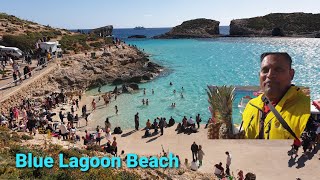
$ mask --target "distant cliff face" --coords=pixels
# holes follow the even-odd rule
[[[109,26],[106,26],[94,29],[91,30],[91,33],[93,33],[101,37],[111,36],[112,35],[113,27],[112,25],[107,25]]]
[[[304,13],[272,13],[274,14],[269,14],[265,16],[243,19],[232,20],[230,24],[230,35],[233,36],[278,36],[301,37],[320,37],[320,14]]]
[[[202,19],[196,19],[183,22],[182,24],[175,27],[170,31],[169,32],[159,36],[153,37],[156,38],[174,38],[210,38],[219,35],[219,21],[201,18]]]

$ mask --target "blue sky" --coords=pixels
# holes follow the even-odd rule
[[[226,1],[222,0],[218,1],[214,0],[122,0],[115,1],[101,0],[55,0],[51,1],[35,0],[1,0],[0,11],[9,14],[14,15],[20,18],[30,20],[38,23],[55,27],[71,29],[92,28],[108,25],[112,25],[116,28],[128,28],[137,26],[154,27],[172,27],[180,24],[184,21],[197,18],[206,18],[220,21],[220,25],[229,25],[232,19],[246,18],[265,15],[270,13],[283,12],[295,12],[320,13],[320,0],[230,0]]]

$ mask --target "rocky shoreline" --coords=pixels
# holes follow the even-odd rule
[[[73,92],[71,91],[83,92],[91,88],[97,87],[101,85],[110,84],[120,85],[121,84],[127,84],[127,91],[121,91],[124,92],[130,92],[130,88],[134,90],[138,89],[137,83],[147,82],[158,76],[164,68],[156,63],[150,61],[147,55],[135,47],[134,47],[121,43],[121,45],[111,46],[104,51],[103,50],[95,52],[95,57],[90,57],[84,53],[69,56],[62,59],[58,59],[48,66],[55,66],[53,70],[39,79],[29,84],[25,87],[21,87],[17,92],[1,102],[0,110],[6,112],[12,107],[20,104],[23,98],[33,98],[42,97],[52,93],[53,92],[61,92],[62,88],[66,92]]]
[[[54,73],[49,78],[49,80],[58,84],[59,84],[59,88],[68,89],[80,89],[84,90],[88,88],[98,87],[97,86],[111,83],[115,85],[127,83],[139,83],[151,80],[157,76],[162,71],[163,67],[154,63],[149,60],[147,55],[139,50],[135,47],[132,47],[125,44],[122,44],[116,47],[107,48],[106,52],[101,51],[97,53],[95,58],[90,58],[86,56],[75,57],[71,57],[61,62],[60,69]]]

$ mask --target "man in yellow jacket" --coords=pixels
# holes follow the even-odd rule
[[[261,66],[259,75],[260,77],[260,87],[263,93],[259,96],[249,101],[242,115],[243,119],[242,129],[245,131],[245,137],[249,139],[293,139],[294,137],[293,133],[299,138],[304,130],[310,116],[310,98],[305,95],[301,90],[301,89],[291,84],[295,71],[291,68],[292,61],[291,57],[286,53],[281,53],[277,52],[275,53],[265,53],[261,55]],[[284,126],[279,117],[279,114],[292,131],[291,133]],[[270,109],[270,105],[267,105],[268,101],[274,107],[277,112],[278,116]]]

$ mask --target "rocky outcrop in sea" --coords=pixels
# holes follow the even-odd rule
[[[230,36],[242,36],[249,37],[253,36],[264,37],[276,36],[293,37],[320,37],[320,14],[304,13],[273,13],[265,16],[249,18],[247,19],[240,19],[232,20],[230,24]]]
[[[183,22],[182,24],[175,27],[170,31],[169,32],[162,35],[156,36],[153,38],[160,39],[168,39],[189,38],[210,38],[219,36],[219,21],[217,21],[209,19],[199,18],[200,19],[196,19]]]

